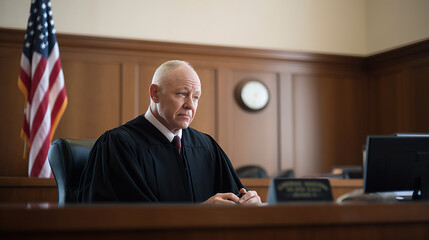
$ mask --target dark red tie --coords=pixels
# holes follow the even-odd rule
[[[179,136],[177,134],[173,139],[172,143],[177,147],[178,147],[178,150],[180,156],[181,144],[181,140]]]

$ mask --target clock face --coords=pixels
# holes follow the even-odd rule
[[[237,100],[242,107],[247,110],[252,111],[257,111],[262,109],[266,107],[269,101],[270,96],[267,87],[261,82],[257,80],[249,80],[244,82],[243,82],[238,86],[237,90],[239,95]]]

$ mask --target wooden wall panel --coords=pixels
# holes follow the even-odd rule
[[[121,80],[122,78],[121,97],[122,101],[121,108],[121,122],[125,123],[139,115],[139,87],[138,89],[139,83],[139,67],[137,63],[123,63],[121,66]]]
[[[400,132],[405,133],[429,133],[429,101],[427,95],[429,91],[429,41],[423,41],[423,42],[397,49],[378,55],[367,58],[369,69],[368,73],[370,78],[370,89],[373,102],[371,123],[370,134],[392,134]]]
[[[322,172],[329,172],[333,166],[346,165],[358,165],[362,164],[360,155],[365,141],[365,132],[367,126],[363,120],[367,115],[364,109],[365,84],[362,80],[339,75],[307,75],[297,74],[293,76],[293,101],[296,148],[295,151],[295,167],[296,175],[301,176],[310,176]]]
[[[317,87],[318,83],[316,78],[307,76],[293,75],[293,90],[294,109],[295,143],[296,147],[295,151],[294,168],[297,175],[306,174],[311,174],[321,168],[320,154],[322,150],[322,136],[321,115],[319,105],[320,96],[317,95],[318,91]]]
[[[97,138],[105,131],[121,124],[121,82],[120,65],[113,63],[101,63],[87,62],[83,59],[79,62],[75,62],[63,61],[63,67],[69,103],[55,134],[54,139],[59,137],[82,138]]]
[[[2,55],[0,59],[0,134],[0,176],[27,176],[27,169],[28,161],[23,159],[24,143],[19,136],[23,122],[24,112],[24,96],[20,91],[17,84],[18,80],[21,51],[18,48],[12,49],[4,47],[0,47],[0,52]]]
[[[198,130],[211,135],[215,139],[217,139],[217,132],[216,128],[217,120],[217,108],[216,104],[217,86],[216,71],[213,69],[199,67],[195,67],[200,79],[202,86],[202,94],[200,98],[196,115],[193,121],[190,126]]]
[[[429,68],[429,64],[428,60],[423,62],[420,62],[414,65],[410,66],[409,71],[410,75],[407,86],[405,95],[408,100],[406,108],[407,115],[406,124],[406,130],[410,132],[418,132],[429,133]]]
[[[295,137],[296,129],[294,120],[295,118],[295,111],[293,85],[293,74],[289,72],[279,74],[279,86],[277,90],[279,97],[279,141],[279,171],[293,170],[295,169],[296,149],[296,135]]]
[[[377,121],[376,128],[376,134],[391,134],[401,129],[401,124],[403,117],[401,109],[404,109],[402,100],[400,74],[397,72],[387,72],[383,74],[374,77],[374,81],[375,82],[371,83],[376,85],[376,93],[374,101],[375,107],[375,112]]]
[[[139,114],[145,113],[147,110],[150,102],[149,89],[152,79],[154,73],[156,69],[162,62],[159,63],[153,64],[139,64],[139,80],[138,84],[139,94],[138,93]]]
[[[276,73],[270,72],[261,72],[237,70],[232,70],[230,73],[231,79],[222,79],[223,86],[219,89],[225,102],[220,106],[220,112],[219,117],[224,118],[228,118],[227,125],[220,129],[229,139],[229,143],[225,151],[233,162],[235,167],[239,167],[245,165],[258,165],[262,166],[267,170],[268,174],[273,175],[279,171],[279,151],[278,140],[279,136],[278,127],[278,97],[277,93],[278,83],[278,77]],[[258,79],[264,83],[268,87],[270,94],[270,101],[267,107],[259,112],[248,112],[240,108],[234,98],[234,94],[235,86],[243,80],[249,78]]]

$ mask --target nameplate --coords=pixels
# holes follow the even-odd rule
[[[278,178],[271,181],[268,192],[268,203],[271,204],[282,202],[289,202],[312,201],[333,201],[332,193],[330,183],[328,179],[284,179]]]

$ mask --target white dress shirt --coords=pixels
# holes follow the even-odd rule
[[[160,122],[161,121],[158,121],[152,113],[149,106],[147,111],[144,116],[147,120],[159,130],[171,143],[175,135]],[[182,137],[182,129],[180,129],[178,133],[176,135],[178,135],[181,139]]]

